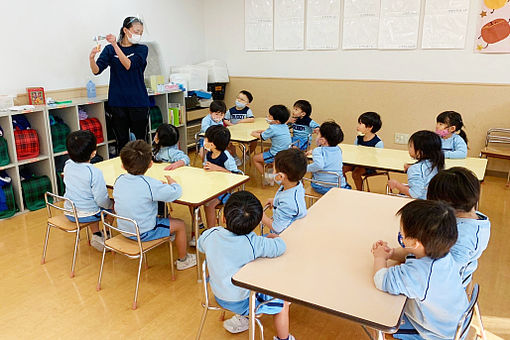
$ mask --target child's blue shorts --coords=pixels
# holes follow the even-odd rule
[[[169,237],[170,235],[170,223],[169,218],[165,218],[157,217],[156,225],[153,229],[146,232],[140,234],[140,241],[150,241],[162,238]],[[137,240],[136,236],[131,236],[127,237],[133,240]]]
[[[274,162],[274,157],[276,157],[269,152],[270,151],[267,151],[263,152],[263,159],[265,164],[270,164]]]
[[[246,316],[249,315],[249,298],[244,300],[235,302],[225,301],[215,297],[217,303],[223,308],[231,311],[237,314]],[[265,314],[272,315],[279,314],[283,308],[284,304],[284,301],[279,299],[275,299],[261,306],[260,308],[256,309],[256,315]],[[256,293],[256,308],[263,302],[273,299],[272,297],[261,293]]]
[[[100,208],[102,210],[96,214],[94,215],[82,217],[78,217],[79,224],[80,223],[87,223],[99,221],[101,220],[101,211],[105,210],[105,211],[112,212],[114,211],[112,209],[108,209]],[[69,215],[65,215],[71,222],[75,222],[75,220],[74,216]]]
[[[307,149],[309,145],[309,141],[308,137],[303,137],[293,136],[292,139],[292,143],[298,148],[303,151],[307,151]]]
[[[406,340],[423,340],[423,339],[416,330],[411,324],[406,316],[404,315],[402,322],[397,332],[393,334],[393,338],[397,339]]]

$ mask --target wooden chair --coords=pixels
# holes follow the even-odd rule
[[[366,184],[367,191],[370,192],[369,182],[368,179],[372,177],[379,176],[386,176],[388,181],[390,180],[390,176],[388,171],[383,171],[375,170],[375,172],[373,173],[366,173],[362,175],[362,185],[361,190],[363,191],[365,190],[365,186]]]
[[[336,183],[332,182],[326,182],[313,179],[314,178],[303,177],[303,183],[310,183],[310,185],[305,186],[305,199],[308,199],[307,207],[309,207],[319,199],[323,196],[323,195],[316,192],[311,186],[312,183],[327,187],[333,187],[340,188],[341,184],[341,179],[338,173],[329,171],[318,171],[314,173],[327,174],[336,177]]]
[[[145,258],[145,266],[147,269],[147,264],[146,253],[151,250],[163,244],[168,244],[169,248],[171,275],[173,281],[175,277],[172,242],[169,236],[164,238],[142,242],[140,238],[139,228],[136,221],[106,211],[102,211],[101,215],[101,219],[103,223],[103,235],[109,235],[105,237],[104,248],[102,256],[99,275],[96,289],[98,292],[101,288],[101,282],[105,256],[106,251],[110,250],[125,256],[131,259],[139,259],[138,271],[134,299],[132,306],[133,311],[137,308],[137,301],[142,263]],[[113,220],[121,220],[132,224],[134,232],[129,232],[121,229],[106,221],[107,218],[113,218]],[[122,233],[112,237],[111,231],[112,229],[120,233]],[[138,240],[131,240],[123,235],[135,236]]]
[[[459,340],[466,335],[469,331],[475,311],[479,319],[479,323],[481,327],[481,338],[485,340],[485,334],[482,323],[481,316],[479,310],[477,301],[479,294],[479,285],[475,284],[471,293],[470,301],[467,309],[464,313],[459,321],[455,335],[455,340]],[[475,337],[478,338],[478,333]]]
[[[492,128],[487,131],[485,146],[480,153],[480,157],[490,158],[489,157],[501,159],[510,160],[510,129],[502,128]],[[509,170],[507,178],[506,187],[510,186],[510,170]]]
[[[70,199],[48,192],[45,192],[45,199],[48,216],[46,233],[41,262],[41,264],[45,264],[46,260],[45,261],[49,236],[51,228],[59,229],[66,232],[75,234],[75,238],[73,256],[70,276],[72,279],[75,275],[75,266],[78,246],[80,239],[80,231],[95,222],[83,223],[79,223],[76,208],[74,204]],[[56,204],[58,202],[67,202],[70,209],[62,207]],[[66,214],[74,217],[75,222],[70,221],[65,215]],[[53,213],[54,210],[63,212],[64,214],[58,214]],[[88,230],[86,228],[87,240],[90,241]]]
[[[212,305],[209,296],[208,284],[209,280],[209,276],[207,275],[207,271],[206,260],[204,260],[202,264],[202,280],[204,295],[204,301],[201,306],[204,308],[201,319],[200,325],[197,333],[196,340],[199,340],[204,327],[208,311],[211,310],[217,311],[221,311],[220,321],[224,321],[225,312],[229,310],[227,310],[218,305]],[[258,318],[255,319],[260,331],[261,339],[262,340],[264,339],[264,329],[262,324]],[[262,303],[258,308],[265,303]]]

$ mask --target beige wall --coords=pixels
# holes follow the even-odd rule
[[[388,81],[331,80],[240,77],[231,77],[226,92],[227,106],[233,105],[238,90],[247,89],[255,96],[251,107],[256,116],[264,116],[272,104],[283,104],[289,107],[298,99],[308,99],[313,105],[312,118],[320,123],[328,119],[335,119],[344,129],[346,143],[353,143],[356,132],[357,116],[366,111],[376,111],[382,116],[383,126],[378,134],[383,140],[387,148],[405,149],[407,146],[394,144],[394,133],[399,132],[411,134],[419,129],[435,129],[435,118],[441,111],[454,110],[462,114],[468,139],[469,156],[478,157],[480,150],[484,145],[486,131],[492,127],[510,127],[510,85],[408,82]],[[488,169],[507,172],[510,163],[490,160]]]

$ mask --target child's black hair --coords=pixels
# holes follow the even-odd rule
[[[170,124],[163,123],[156,129],[156,133],[158,137],[158,143],[153,143],[153,155],[156,156],[159,151],[160,151],[161,147],[173,146],[177,144],[179,140],[180,135],[178,129],[174,126]]]
[[[119,44],[123,39],[125,35],[123,28],[129,29],[130,28],[135,24],[138,23],[142,25],[143,25],[143,23],[139,18],[135,17],[126,17],[123,22],[123,26],[121,27],[118,39]]]
[[[375,112],[366,112],[362,114],[361,114],[358,119],[358,123],[362,123],[363,124],[368,128],[372,127],[371,132],[374,133],[378,132],[382,126],[382,122],[381,118],[379,114]]]
[[[123,147],[120,153],[120,157],[124,168],[129,174],[134,175],[143,175],[148,169],[151,163],[152,159],[152,153],[151,147],[148,143],[143,140],[135,140],[128,143]]]
[[[312,107],[309,101],[305,100],[297,100],[294,104],[293,106],[298,108],[306,114],[304,115],[308,117],[310,116],[312,111]]]
[[[230,132],[227,128],[222,125],[212,125],[207,129],[205,133],[205,137],[209,142],[214,144],[216,148],[220,151],[225,151],[228,146],[230,142]]]
[[[415,200],[410,202],[400,209],[397,213],[401,218],[402,229],[405,237],[413,238],[417,240],[424,246],[426,255],[433,259],[438,259],[444,257],[449,252],[451,247],[456,243],[458,235],[456,219],[454,210],[447,203],[439,201],[421,200]]]
[[[245,90],[242,90],[238,93],[243,94],[247,97],[249,103],[251,103],[253,100],[253,96],[249,91]]]
[[[464,127],[464,123],[463,122],[462,117],[458,112],[454,111],[444,111],[437,116],[436,120],[438,123],[442,123],[447,125],[448,127],[455,126],[455,132],[459,134],[464,140],[467,145],[468,141],[467,136],[465,132],[462,128]]]
[[[445,161],[444,155],[442,151],[442,147],[441,138],[435,133],[431,131],[426,130],[422,130],[416,132],[412,134],[409,140],[409,144],[412,144],[416,154],[416,159],[419,161],[426,160],[430,160],[432,164],[432,169],[443,170]]]
[[[79,130],[70,133],[66,139],[66,146],[70,159],[77,163],[89,162],[91,158],[92,153],[97,149],[97,140],[95,136],[91,131],[87,130]]]
[[[283,150],[277,153],[274,160],[276,172],[280,172],[284,173],[291,182],[296,182],[301,180],[306,173],[308,161],[306,156],[304,152],[299,149],[295,148],[291,148],[289,149]]]
[[[224,102],[220,100],[215,100],[212,102],[211,103],[209,108],[210,112],[217,112],[226,113],[226,106]]]
[[[438,200],[446,202],[459,211],[470,212],[477,204],[480,197],[480,183],[474,172],[462,167],[454,167],[449,169],[440,171],[438,174],[433,177],[429,184],[427,194],[427,199],[432,200]]]
[[[319,129],[320,135],[325,138],[328,143],[329,146],[335,146],[342,142],[344,139],[344,135],[342,130],[340,126],[334,121],[327,121],[323,123],[322,123]]]
[[[226,229],[238,235],[246,235],[253,231],[261,221],[263,213],[263,209],[259,200],[251,193],[247,191],[240,191],[233,193],[227,201],[224,208],[224,214],[226,222]]]
[[[273,118],[273,119],[278,121],[282,124],[285,124],[288,120],[290,116],[290,113],[287,107],[283,105],[274,105],[269,108],[269,113]]]

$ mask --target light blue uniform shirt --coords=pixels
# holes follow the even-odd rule
[[[249,108],[247,108],[247,110],[244,109],[238,110],[235,106],[226,111],[225,120],[229,120],[232,124],[236,124],[241,120],[249,118],[254,118],[254,116],[253,111]],[[245,114],[244,111],[246,111],[247,112]]]
[[[341,188],[346,188],[346,181],[342,171],[342,150],[337,146],[323,146],[315,148],[312,152],[313,162],[307,166],[307,172],[311,172],[313,177],[312,178],[316,180],[336,184],[338,183],[338,178],[333,175],[329,174],[315,173],[318,171],[328,171],[337,173],[339,176]]]
[[[478,260],[484,250],[487,248],[490,236],[490,221],[488,217],[477,211],[476,213],[480,219],[461,218],[457,218],[458,238],[456,244],[451,248],[450,252],[455,260],[462,266],[461,271],[461,275],[464,288],[471,282],[473,272],[477,269]]]
[[[210,114],[209,114],[203,118],[201,122],[201,128],[200,133],[205,133],[207,129],[211,126],[216,125],[223,125],[223,121],[217,122],[215,122],[212,118]]]
[[[426,257],[418,259],[408,257],[404,264],[382,269],[375,274],[374,281],[377,288],[394,295],[402,294],[409,297],[403,312],[412,325],[425,340],[438,340],[453,339],[458,322],[468,306],[468,300],[459,275],[460,266],[453,258],[450,253],[444,257],[436,260]]]
[[[108,209],[112,209],[112,202],[108,195],[103,173],[89,162],[77,163],[71,160],[67,160],[64,169],[64,176],[65,192],[64,197],[68,198],[74,203],[77,210],[78,217],[92,216],[100,212],[100,208]],[[73,209],[66,201],[65,209]]]
[[[285,252],[286,248],[284,241],[280,238],[276,238],[272,239],[256,235],[254,232],[244,235],[237,235],[222,227],[217,227],[205,230],[199,238],[197,244],[198,249],[206,255],[208,269],[210,277],[210,286],[215,296],[225,301],[234,302],[246,300],[249,296],[249,290],[234,285],[231,281],[232,276],[240,270],[243,266],[259,257],[265,257],[272,258],[280,256]]]
[[[414,198],[422,199],[426,199],[427,194],[428,186],[431,180],[438,172],[437,167],[432,170],[432,164],[430,160],[422,160],[412,165],[408,168],[407,173],[409,189],[410,196]]]
[[[158,209],[158,201],[167,202],[171,202],[181,197],[182,193],[182,189],[180,185],[176,183],[169,185],[150,177],[141,175],[122,174],[117,179],[114,185],[113,195],[115,202],[115,210],[118,215],[132,219],[136,221],[139,227],[140,234],[151,230],[155,228]],[[131,223],[119,219],[117,222],[120,229],[131,232],[135,232]]]
[[[285,230],[292,223],[296,220],[305,217],[307,212],[305,200],[305,189],[300,181],[295,187],[285,190],[283,186],[280,186],[273,200],[273,220],[272,227],[275,232],[279,234]]]
[[[463,138],[459,134],[453,133],[451,137],[446,139],[442,138],[441,139],[442,144],[442,148],[445,158],[458,159],[467,158],[467,145]]]
[[[172,146],[168,146],[166,147],[161,147],[157,154],[155,156],[155,160],[165,162],[174,163],[178,161],[183,160],[186,166],[190,164],[190,160],[188,156],[181,150]]]
[[[285,124],[271,124],[268,129],[262,132],[261,136],[262,140],[271,139],[271,147],[269,151],[273,157],[280,151],[285,150],[289,148],[291,144],[291,138],[288,126]]]

